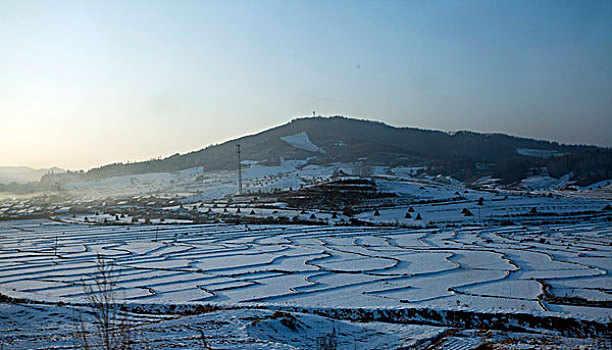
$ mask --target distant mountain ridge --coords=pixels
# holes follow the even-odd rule
[[[573,171],[575,179],[586,183],[612,177],[612,150],[594,146],[568,145],[501,134],[487,134],[465,131],[451,133],[407,127],[395,127],[379,122],[335,116],[299,118],[280,126],[185,154],[176,154],[166,158],[125,164],[115,163],[92,169],[81,175],[85,179],[96,179],[121,175],[176,171],[201,166],[207,171],[237,169],[236,145],[241,144],[242,159],[265,165],[277,165],[282,159],[306,159],[317,164],[363,161],[376,165],[399,166],[425,166],[431,171],[453,176],[464,181],[472,181],[479,177],[489,175],[501,178],[505,184],[520,180],[536,169],[546,167],[553,176],[561,176]]]
[[[57,167],[37,169],[25,166],[0,166],[0,184],[8,184],[13,182],[18,183],[23,183],[39,181],[42,176],[50,172],[57,173],[62,173],[66,171]]]

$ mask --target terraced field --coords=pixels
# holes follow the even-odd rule
[[[423,309],[461,311],[475,314],[504,313],[567,317],[607,323],[610,317],[612,282],[609,274],[612,260],[612,228],[604,222],[583,225],[476,228],[421,229],[311,226],[179,225],[135,226],[88,226],[33,220],[0,223],[0,293],[15,298],[49,302],[83,302],[84,296],[83,283],[89,283],[94,276],[96,255],[101,255],[113,262],[119,274],[117,289],[121,302],[141,304],[194,304],[211,303],[235,306],[349,310],[357,308],[383,310]],[[439,321],[442,325],[453,322]]]

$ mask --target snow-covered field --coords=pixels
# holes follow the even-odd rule
[[[244,174],[245,196],[234,196],[237,184],[231,172],[203,172],[200,167],[179,172],[115,177],[106,180],[63,184],[61,195],[2,197],[0,201],[0,348],[70,348],[78,345],[75,335],[82,323],[91,324],[84,286],[96,282],[98,255],[112,263],[117,273],[115,302],[120,306],[136,341],[150,348],[201,348],[204,341],[216,349],[312,349],[332,334],[340,349],[428,348],[467,349],[494,342],[499,348],[556,347],[610,348],[612,293],[612,211],[606,209],[612,198],[610,181],[568,191],[569,175],[559,180],[543,176],[525,179],[518,189],[501,189],[493,179],[481,179],[481,188],[468,188],[465,184],[444,176],[415,175],[422,169],[407,167],[371,169],[377,192],[386,196],[356,203],[352,214],[322,206],[293,206],[268,192],[281,191],[299,196],[295,189],[328,182],[333,172],[351,173],[351,164],[308,165],[306,161],[284,161],[277,166],[263,166],[246,161]],[[307,137],[298,134],[284,140],[295,147],[312,148]]]
[[[471,324],[528,330],[540,329],[552,332],[601,336],[610,330],[612,230],[608,222],[566,225],[477,227],[422,229],[379,227],[200,225],[93,226],[59,223],[46,220],[0,222],[0,293],[6,296],[50,304],[78,304],[86,301],[83,285],[94,279],[96,256],[100,254],[114,263],[118,273],[118,302],[135,307],[154,308],[160,305],[186,305],[213,304],[229,308],[279,310],[320,314],[350,321],[385,321],[435,325],[441,329]],[[273,324],[262,324],[245,332],[256,332],[258,340],[274,335],[260,327],[279,327]],[[298,348],[307,348],[308,339],[299,336]],[[306,318],[302,315],[299,322],[332,322]],[[388,335],[401,338],[402,326]],[[380,341],[400,346],[404,343],[385,339]],[[215,315],[197,316],[197,322]],[[256,311],[232,311],[238,315]],[[564,320],[559,325],[546,320]]]

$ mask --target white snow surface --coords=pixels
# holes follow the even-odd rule
[[[154,307],[147,309],[148,313],[121,313],[120,318],[131,326],[129,335],[134,339],[131,349],[165,349],[170,348],[193,349],[203,349],[202,336],[212,349],[317,349],[321,339],[333,333],[339,349],[391,349],[411,347],[425,340],[442,335],[446,328],[426,325],[402,325],[373,322],[364,323],[336,320],[321,316],[288,312],[276,312],[268,310],[244,309],[222,310],[191,316],[165,314]],[[85,329],[93,330],[92,320],[86,309],[79,307],[38,305],[40,306],[0,304],[0,329],[7,331],[0,338],[0,345],[5,345],[11,349],[38,349],[61,348],[71,349],[80,344],[75,334],[80,331],[80,323],[74,320],[84,319]],[[89,335],[89,342],[94,342],[97,338],[93,335]]]
[[[300,133],[288,136],[281,137],[281,139],[296,148],[303,149],[312,152],[326,153],[325,150],[312,143],[308,136],[306,132],[300,132]]]
[[[527,156],[541,158],[546,158],[557,157],[565,155],[565,153],[558,151],[554,150],[534,149],[525,149],[519,148],[517,149],[516,150],[517,154]]]
[[[562,177],[558,179],[552,177],[547,175],[542,175],[532,176],[525,179],[521,181],[521,185],[525,188],[529,190],[551,190],[558,189],[571,183],[570,179],[572,174],[567,174]]]

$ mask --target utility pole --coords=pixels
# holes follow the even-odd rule
[[[241,148],[240,150],[241,145],[237,143],[236,148],[236,152],[238,156],[238,192],[240,196],[242,193],[242,182],[241,163]]]

